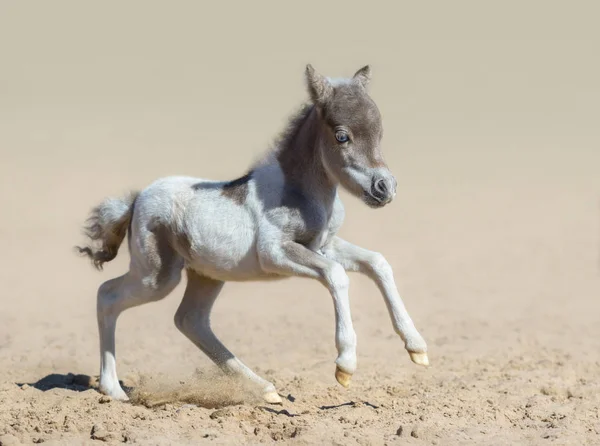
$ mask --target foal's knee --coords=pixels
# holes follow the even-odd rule
[[[390,264],[382,254],[377,252],[373,252],[369,257],[367,261],[367,266],[371,273],[384,279],[389,277],[393,275],[393,271]]]
[[[323,272],[325,284],[332,290],[347,290],[349,287],[349,278],[344,268],[339,263],[334,263],[328,268]]]

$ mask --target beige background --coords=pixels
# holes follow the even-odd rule
[[[600,35],[598,2],[179,2],[26,2],[0,2],[0,243],[3,252],[0,261],[0,441],[88,442],[94,423],[113,441],[180,444],[205,439],[224,444],[286,439],[303,444],[377,444],[400,442],[419,444],[539,444],[553,439],[560,444],[594,444],[600,431],[598,381],[600,354]],[[97,285],[127,268],[127,250],[100,275],[72,252],[88,209],[104,197],[144,186],[161,175],[184,174],[220,179],[235,178],[263,153],[305,96],[302,71],[309,61],[326,76],[348,76],[367,62],[373,67],[372,95],[384,116],[386,157],[399,182],[399,194],[392,206],[375,212],[346,195],[347,220],[341,235],[359,244],[383,252],[394,268],[410,313],[429,343],[432,367],[426,371],[411,364],[388,320],[385,307],[375,287],[362,277],[352,276],[352,303],[359,344],[359,368],[351,390],[345,391],[334,383],[333,311],[327,292],[318,284],[297,279],[281,283],[228,284],[216,307],[213,326],[229,347],[297,400],[284,402],[293,418],[266,412],[251,401],[229,407],[223,419],[210,419],[211,408],[181,407],[186,398],[178,393],[166,407],[148,409],[140,405],[99,404],[96,391],[20,389],[15,383],[34,383],[50,374],[97,374],[98,362],[94,296]],[[120,377],[141,388],[146,380],[159,383],[153,394],[192,378],[195,369],[210,370],[209,362],[171,323],[182,292],[181,285],[167,300],[124,313],[117,332]],[[211,392],[206,380],[186,391]],[[353,401],[357,404],[322,410],[318,408]]]

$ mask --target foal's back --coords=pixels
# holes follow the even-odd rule
[[[183,261],[183,265],[213,279],[225,281],[240,281],[275,278],[261,270],[256,248],[258,231],[261,224],[268,224],[264,219],[269,210],[277,207],[280,201],[282,182],[276,166],[264,165],[237,179],[230,181],[218,181],[189,177],[176,176],[159,179],[142,191],[136,199],[131,225],[131,256],[141,259],[162,254],[153,252],[163,246],[172,248]]]

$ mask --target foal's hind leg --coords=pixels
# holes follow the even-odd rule
[[[281,399],[277,393],[273,384],[258,376],[231,353],[218,339],[210,327],[210,315],[213,305],[223,286],[224,282],[204,277],[191,270],[187,270],[188,278],[188,284],[182,301],[175,315],[175,323],[179,330],[187,337],[226,373],[244,378],[258,386],[262,389],[264,400],[269,403],[281,403]]]
[[[101,392],[119,400],[129,399],[119,384],[116,368],[115,349],[115,334],[117,318],[124,310],[150,302],[162,299],[171,292],[179,280],[171,280],[161,283],[157,286],[146,286],[141,279],[130,272],[122,276],[108,281],[101,285],[98,293],[97,308],[98,325],[100,338],[101,364],[99,387]]]
[[[176,287],[180,280],[183,261],[167,243],[166,239],[159,238],[157,234],[151,232],[140,235],[139,243],[132,247],[132,259],[129,273],[106,282],[101,285],[98,291],[97,306],[97,315],[100,340],[101,366],[99,384],[100,391],[116,399],[127,400],[127,396],[119,384],[116,368],[115,349],[115,334],[117,318],[124,310],[150,302],[159,300],[165,297]]]

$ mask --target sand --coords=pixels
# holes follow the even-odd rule
[[[433,8],[405,3],[344,7],[305,4],[287,13],[281,5],[201,7],[200,3],[105,3],[96,9],[76,2],[39,3],[35,10],[20,2],[0,5],[0,154],[0,279],[0,444],[248,444],[267,443],[359,445],[600,444],[600,135],[600,66],[596,56],[600,40],[593,5],[502,2],[503,8],[480,4]],[[160,176],[179,174],[221,179],[235,178],[262,153],[304,96],[302,73],[307,61],[329,76],[349,75],[366,63],[373,66],[372,94],[384,115],[386,158],[400,185],[397,199],[383,210],[372,210],[344,193],[348,216],[340,235],[388,257],[411,316],[429,344],[430,368],[413,365],[392,328],[379,290],[363,276],[351,275],[351,302],[358,343],[359,367],[348,390],[336,384],[333,308],[327,291],[318,283],[298,278],[276,283],[227,284],[215,307],[213,326],[226,345],[251,367],[273,382],[284,399],[282,406],[265,406],[253,393],[228,380],[174,327],[173,316],[182,296],[184,282],[165,300],[124,312],[117,325],[117,356],[120,379],[131,389],[132,403],[113,402],[95,390],[99,363],[94,294],[100,283],[127,270],[127,249],[100,274],[72,252],[88,210],[102,198],[145,186]],[[348,25],[342,38],[331,23]]]

